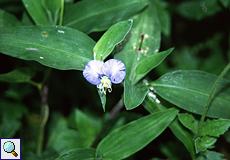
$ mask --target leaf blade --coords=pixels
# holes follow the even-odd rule
[[[131,28],[133,22],[134,21],[130,19],[130,20],[120,22],[114,25],[108,29],[105,33],[99,40],[96,44],[93,50],[94,52],[94,58],[98,60],[103,60],[111,53],[115,46],[123,40]]]
[[[158,94],[165,99],[181,108],[193,113],[197,114],[202,115],[204,107],[209,95],[212,87],[214,83],[217,78],[217,76],[201,71],[185,71],[179,70],[174,72],[168,73],[164,75],[157,80],[151,83],[151,84],[156,92]],[[207,114],[208,117],[219,118],[223,118],[230,119],[229,111],[230,113],[230,87],[226,87],[230,85],[230,80],[222,79],[216,91],[214,98]]]
[[[106,158],[111,158],[115,160],[118,159],[122,159],[127,157],[139,150],[141,149],[163,132],[166,127],[170,124],[177,114],[179,112],[175,109],[169,109],[164,111],[149,115],[134,121],[123,126],[113,131],[100,142],[96,150],[96,155],[98,156],[102,156]],[[145,135],[144,137],[139,135]],[[132,131],[135,130],[135,132]]]
[[[39,26],[30,26],[1,28],[0,33],[0,52],[7,55],[18,58],[26,60],[34,60],[46,66],[62,70],[67,70],[72,69],[79,70],[83,70],[88,61],[93,60],[93,49],[95,42],[89,37],[83,33],[79,31],[67,27],[57,26],[46,26],[43,25]]]
[[[67,26],[77,29],[83,32],[88,34],[89,33],[97,31],[102,31],[107,29],[114,24],[120,21],[128,19],[128,18],[141,10],[148,4],[148,0],[125,0],[127,1],[119,0],[113,1],[101,0],[96,2],[95,4],[95,0],[85,0],[77,3],[67,10],[65,15],[64,16],[64,25]]]

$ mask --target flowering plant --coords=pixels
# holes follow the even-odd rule
[[[111,59],[103,63],[102,61],[96,60],[92,60],[87,63],[84,70],[83,71],[83,75],[86,79],[89,82],[94,85],[97,85],[97,87],[102,93],[106,94],[106,90],[107,88],[110,93],[112,90],[112,83],[117,84],[121,83],[124,79],[126,74],[125,70],[125,66],[124,63],[119,60],[115,59]]]
[[[178,159],[206,160],[213,159],[217,160],[230,159],[228,152],[230,140],[230,76],[227,72],[230,66],[227,62],[230,56],[229,45],[229,25],[228,21],[230,0],[187,1],[145,0],[85,0],[81,1],[67,0],[0,0],[0,66],[0,89],[0,138],[21,138],[21,153],[19,146],[15,146],[19,159],[93,160],[106,159],[114,160],[127,159]],[[4,152],[6,156],[12,159],[13,154]]]

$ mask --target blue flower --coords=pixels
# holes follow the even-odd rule
[[[85,77],[87,81],[94,85],[97,85],[97,87],[100,91],[102,93],[106,94],[106,90],[107,88],[110,93],[112,90],[112,83],[117,84],[121,83],[124,79],[126,74],[126,69],[124,64],[122,61],[115,59],[111,59],[105,62],[105,63],[99,60],[92,60],[87,63],[84,70],[83,69],[83,73],[84,79]]]

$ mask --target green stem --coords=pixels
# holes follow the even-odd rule
[[[111,123],[112,121],[120,110],[122,109],[124,105],[124,100],[122,99],[124,98],[120,99],[120,101],[115,105],[110,113],[109,119],[107,121],[104,125],[100,132],[97,136],[93,143],[92,142],[91,148],[95,148],[99,142],[101,138],[104,134],[107,129]]]
[[[219,83],[224,76],[226,74],[230,67],[230,62],[224,69],[221,74],[220,74],[218,78],[215,82],[213,86],[207,102],[203,113],[198,127],[197,137],[200,137],[201,134],[204,121],[205,118],[207,113],[210,106],[211,101],[213,97],[217,87]]]
[[[61,9],[59,19],[60,19],[59,22],[59,26],[62,26],[63,19],[64,9],[64,0],[62,0],[61,4],[62,2]]]
[[[39,127],[37,141],[36,153],[39,155],[42,153],[43,142],[44,136],[44,129],[48,119],[49,115],[49,107],[47,103],[48,87],[45,85],[44,85],[41,92],[42,109],[42,114],[43,114],[41,123]]]

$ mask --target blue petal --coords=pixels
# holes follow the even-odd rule
[[[100,78],[103,74],[102,70],[101,70],[104,63],[102,61],[98,60],[93,60],[89,61],[86,65],[84,70],[83,71],[83,75],[85,79],[89,82],[94,85],[98,85],[101,81],[100,82]]]
[[[115,59],[111,59],[107,61],[106,61],[102,67],[102,70],[105,75],[109,77],[110,77],[111,82],[115,84],[119,84],[120,83],[124,80],[126,73],[126,69],[124,63],[122,61]]]

